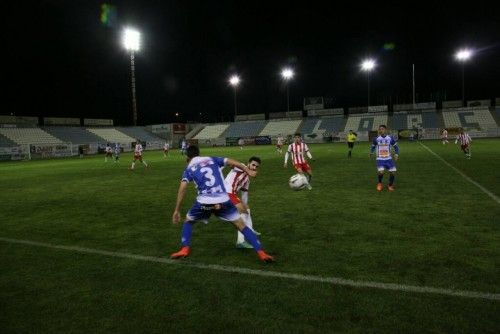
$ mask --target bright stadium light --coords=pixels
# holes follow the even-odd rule
[[[361,70],[367,73],[368,91],[367,107],[367,111],[369,111],[370,101],[370,72],[373,71],[376,66],[376,61],[373,59],[366,59],[362,61],[361,66]]]
[[[241,81],[239,76],[235,74],[230,77],[229,82],[230,85],[233,86],[234,94],[234,121],[236,121],[237,111],[237,88]]]
[[[122,39],[125,49],[131,51],[139,51],[140,49],[140,34],[139,32],[135,30],[130,28],[126,28],[123,33],[123,39]]]
[[[133,115],[133,123],[135,127],[137,124],[137,111],[136,90],[135,67],[135,52],[140,50],[140,33],[135,30],[130,28],[126,28],[123,32],[122,41],[125,49],[130,52],[131,76],[132,103]]]
[[[295,74],[292,68],[284,68],[283,70],[282,68],[281,75],[283,79],[284,79],[286,83],[287,97],[287,110],[289,113],[289,81],[293,78]]]
[[[462,105],[465,106],[465,64],[473,55],[473,51],[470,49],[465,48],[460,50],[455,53],[455,59],[460,62],[461,62],[462,66]]]
[[[240,82],[240,79],[238,75],[234,75],[230,77],[229,81],[230,85],[232,85],[234,87],[238,86]]]
[[[294,75],[294,71],[292,69],[288,68],[284,68],[281,73],[282,76],[284,80],[288,81],[288,80],[292,79]]]
[[[370,72],[375,68],[376,64],[375,60],[371,59],[365,59],[361,64],[361,68],[363,71]]]

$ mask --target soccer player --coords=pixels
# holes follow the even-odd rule
[[[351,130],[349,130],[349,132],[347,136],[346,135],[346,139],[348,147],[348,158],[351,158],[352,156],[352,150],[354,146],[354,143],[357,139],[357,133],[356,133]]]
[[[225,183],[228,194],[231,201],[237,208],[246,226],[253,230],[256,235],[261,235],[254,230],[253,229],[253,225],[248,204],[248,194],[250,179],[248,175],[239,167],[234,167],[228,174],[225,179]],[[237,237],[236,248],[253,248],[252,245],[245,241],[244,236],[241,232],[237,231]],[[261,163],[260,157],[251,157],[248,162],[247,166],[250,170],[257,171]],[[238,193],[241,193],[241,200],[238,196]]]
[[[164,148],[164,157],[168,157],[166,156],[170,154],[169,153],[170,144],[167,142],[165,142],[164,146],[163,150]]]
[[[143,160],[142,155],[143,148],[138,138],[134,149],[134,156],[132,164],[129,168],[129,170],[134,170],[136,161],[139,160],[143,165],[144,163],[145,168],[147,168],[150,166],[146,163],[147,162]]]
[[[448,133],[446,129],[445,128],[442,130],[441,137],[443,146],[444,145],[449,143],[448,140]]]
[[[182,155],[186,155],[186,150],[187,152],[188,145],[185,139],[183,137],[181,144],[181,153]]]
[[[114,163],[119,162],[120,155],[121,151],[120,144],[118,143],[115,144],[114,153]]]
[[[455,144],[459,143],[460,141],[461,149],[464,153],[467,159],[471,159],[471,157],[470,146],[472,141],[471,137],[467,134],[463,128],[460,129],[460,134],[456,137]]]
[[[233,159],[217,157],[200,157],[199,147],[192,145],[187,150],[187,159],[188,165],[184,171],[178,191],[175,209],[172,218],[173,223],[176,224],[180,222],[180,208],[186,193],[187,187],[189,182],[194,182],[198,192],[197,198],[190,210],[188,212],[182,228],[182,239],[181,237],[182,248],[177,252],[170,255],[172,259],[186,258],[190,253],[190,247],[192,231],[194,224],[201,221],[206,223],[208,218],[213,214],[223,220],[230,222],[243,234],[245,238],[253,247],[261,261],[266,262],[273,262],[275,259],[264,251],[258,238],[252,230],[246,226],[240,216],[236,207],[230,200],[225,187],[223,175],[221,169],[227,165],[234,167],[238,167],[248,175],[254,177],[257,172],[251,169],[244,164]]]
[[[386,132],[387,129],[385,125],[380,125],[378,129],[378,136],[374,138],[372,144],[370,154],[370,158],[377,149],[377,155],[376,162],[378,173],[378,181],[376,189],[380,192],[383,188],[382,182],[385,170],[387,169],[390,174],[389,179],[389,183],[387,188],[390,192],[394,191],[393,185],[395,177],[396,167],[391,154],[391,145],[394,149],[394,159],[398,161],[399,155],[399,148],[395,139],[391,135],[387,135]]]
[[[312,176],[312,170],[310,166],[304,156],[304,153],[306,153],[309,159],[314,161],[310,152],[307,145],[302,140],[300,132],[294,135],[294,142],[288,146],[288,149],[285,155],[284,167],[286,168],[289,154],[293,155],[292,156],[294,166],[298,173],[306,175],[307,179],[307,187],[310,191],[313,188],[310,184]]]
[[[239,144],[241,151],[243,148],[244,144],[244,140],[243,138],[239,138],[238,142],[238,146]]]
[[[106,146],[105,151],[105,162],[107,162],[109,156],[111,159],[112,155],[112,147],[111,149],[109,142]]]
[[[276,148],[278,153],[281,154],[283,153],[282,150],[283,145],[284,141],[284,139],[282,135],[280,133],[277,138]]]

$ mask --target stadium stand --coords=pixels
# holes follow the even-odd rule
[[[390,127],[392,129],[399,130],[404,129],[408,129],[407,114],[406,112],[402,112],[400,113],[394,113],[392,119],[392,123]]]
[[[498,127],[488,108],[486,107],[482,107],[480,108],[461,108],[450,111],[451,110],[443,111],[443,115],[444,123],[446,128],[452,128],[463,127],[469,129],[473,128],[480,129],[485,129]]]
[[[49,126],[42,128],[47,132],[65,142],[70,142],[74,144],[82,144],[103,142],[103,139],[88,131],[84,128],[78,127],[72,127],[56,126],[48,127]]]
[[[496,117],[496,120],[499,127],[500,125],[500,107],[496,107],[495,109],[492,109],[492,117],[493,115],[495,119]]]
[[[15,142],[0,134],[0,147],[11,147],[16,146],[16,144]]]
[[[284,135],[284,136],[288,135],[292,135],[297,132],[298,129],[302,122],[302,120],[278,120],[276,121],[269,121],[268,123],[260,133],[261,136],[276,136],[280,134]]]
[[[204,140],[208,139],[212,139],[220,137],[229,126],[229,124],[225,123],[227,124],[220,124],[208,125],[203,128],[193,139]]]
[[[26,144],[53,144],[62,143],[62,141],[48,133],[39,128],[0,128],[0,134],[1,134],[17,144],[21,145]]]
[[[254,136],[258,136],[261,131],[263,130],[267,123],[265,120],[260,120],[258,121],[247,121],[231,123],[231,124],[224,134],[225,137],[237,137]]]
[[[321,135],[326,133],[330,134],[334,132],[338,132],[343,130],[346,123],[346,119],[342,116],[333,116],[335,117],[313,118],[308,118],[303,122],[299,132],[303,134],[313,134]]]
[[[113,128],[88,128],[87,130],[104,139],[104,141],[111,143],[131,143],[136,141],[136,138],[131,137]]]
[[[146,142],[154,142],[163,141],[165,140],[161,138],[156,136],[145,130],[141,127],[115,127],[115,129],[133,138],[136,138]]]
[[[388,114],[381,114],[377,115],[371,114],[362,114],[360,115],[349,116],[345,126],[345,130],[346,132],[350,130],[357,131],[376,131],[379,125],[383,124],[387,125],[388,119]]]

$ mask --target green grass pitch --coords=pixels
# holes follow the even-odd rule
[[[435,157],[417,142],[400,142],[400,156],[394,191],[377,193],[375,161],[368,157],[369,143],[356,143],[352,159],[348,160],[346,144],[309,145],[313,156],[313,190],[295,192],[288,188],[288,179],[294,172],[293,167],[283,168],[283,159],[271,145],[240,148],[202,148],[202,155],[224,156],[246,161],[252,154],[261,157],[262,163],[258,176],[252,180],[249,199],[254,223],[266,251],[276,256],[277,264],[261,264],[252,250],[235,250],[236,231],[229,225],[212,218],[208,225],[199,224],[194,227],[191,256],[184,263],[209,264],[275,272],[489,293],[500,294],[500,204]],[[2,333],[100,333],[275,332],[415,333],[499,333],[500,301],[434,294],[349,287],[332,284],[225,272],[13,243],[0,240],[0,327]],[[172,225],[171,219],[180,178],[186,161],[176,150],[166,159],[161,152],[146,152],[143,157],[153,166],[147,171],[139,164],[133,172],[127,170],[132,155],[123,153],[120,164],[104,163],[104,156],[24,162],[0,163],[0,237],[156,257],[166,258],[180,247],[180,225]],[[439,141],[423,141],[425,145],[473,180],[500,198],[500,140],[484,139],[472,142],[472,160],[466,160],[457,145],[443,146]],[[196,194],[191,184],[182,212],[186,212]]]

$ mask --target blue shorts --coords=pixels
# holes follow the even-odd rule
[[[207,221],[211,214],[215,215],[220,219],[232,222],[241,217],[235,205],[231,201],[227,201],[219,204],[202,204],[196,201],[191,208],[187,214],[187,220],[194,221]]]
[[[378,160],[376,161],[377,169],[378,171],[382,171],[387,170],[390,172],[392,172],[396,171],[396,167],[394,161],[391,159],[387,159],[389,160]]]

